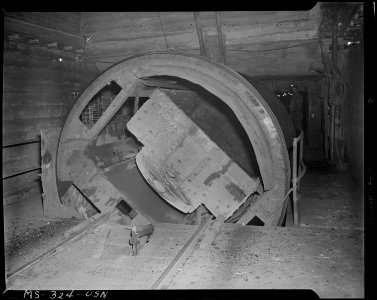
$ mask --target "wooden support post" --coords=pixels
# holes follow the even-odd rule
[[[327,161],[328,161],[328,151],[329,147],[328,140],[328,127],[329,129],[328,122],[328,104],[329,86],[329,82],[327,78],[325,79],[324,88],[324,94],[323,111],[324,131],[324,160]]]
[[[223,38],[223,34],[221,26],[221,20],[219,12],[216,12],[216,22],[218,35],[219,43],[220,57],[222,64],[226,65],[226,60],[225,47]]]
[[[335,107],[334,102],[331,106],[330,121],[330,162],[334,162],[334,158],[335,136]],[[335,10],[333,18],[333,26],[332,47],[332,53],[331,57],[332,63],[336,68],[337,65],[337,46],[338,48],[337,40],[337,32],[338,28],[337,23],[337,14]],[[332,70],[331,74],[331,78],[333,81],[335,77]],[[330,98],[332,94],[330,89],[330,91]],[[330,82],[329,84],[329,88],[331,88]]]
[[[339,147],[338,151],[339,155],[338,159],[339,165],[340,170],[344,171],[345,170],[344,161],[345,146],[344,139],[344,116],[343,101],[339,107],[338,106],[339,120],[339,130],[337,140],[338,138],[339,144],[338,142]]]
[[[300,142],[299,158],[300,174],[300,178],[298,180],[297,189],[300,189],[300,185],[301,179],[304,174],[303,174],[306,170],[305,166],[303,162],[303,157],[304,139],[304,135],[302,135]]]
[[[332,162],[334,161],[334,139],[335,121],[335,107],[336,106],[332,105],[330,107],[330,134],[329,132],[330,140],[330,150],[329,161]]]
[[[300,219],[300,205],[297,194],[302,177],[306,174],[306,168],[303,162],[303,154],[304,138],[304,134],[302,130],[299,136],[293,140],[292,176],[292,189],[291,187],[293,198],[293,212],[294,224],[299,227],[301,222]],[[300,148],[299,151],[299,156],[297,148],[298,144]]]
[[[201,22],[200,16],[198,12],[194,12],[195,21],[196,25],[197,32],[199,41],[200,51],[201,56],[207,57],[206,50],[203,34]]]

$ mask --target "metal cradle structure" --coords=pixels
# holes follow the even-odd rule
[[[180,94],[163,89],[158,84],[153,87],[147,85],[148,79],[159,78],[177,78],[199,87],[227,106],[234,114],[246,134],[251,146],[242,150],[254,155],[256,165],[250,167],[242,162],[237,162],[237,154],[227,151],[229,167],[232,163],[244,170],[251,169],[245,177],[256,185],[247,194],[239,184],[243,197],[238,205],[226,217],[228,222],[239,223],[248,222],[256,217],[265,225],[282,225],[287,205],[286,195],[290,188],[291,175],[289,154],[294,136],[293,126],[284,106],[274,94],[257,81],[244,77],[227,67],[202,57],[172,52],[157,52],[137,55],[124,60],[109,68],[87,86],[78,99],[68,117],[55,148],[42,145],[42,154],[44,162],[44,169],[49,168],[48,174],[42,174],[45,198],[45,211],[50,209],[49,214],[61,210],[66,215],[70,214],[87,218],[98,212],[104,213],[111,212],[120,201],[125,200],[129,212],[138,212],[129,215],[128,223],[134,225],[157,222],[168,223],[189,223],[195,220],[195,213],[210,205],[204,201],[184,211],[172,201],[167,201],[159,190],[136,165],[140,151],[144,146],[134,138],[119,137],[106,143],[98,143],[99,137],[110,125],[114,117],[128,101],[139,101],[138,94],[142,90],[149,90],[149,103],[158,103],[157,94],[162,94],[174,103]],[[115,82],[121,89],[112,101],[92,126],[84,125],[81,115],[93,98],[110,82]],[[236,171],[227,170],[225,178],[233,178]],[[224,171],[225,166],[220,160],[216,166]],[[140,119],[136,111],[135,118],[130,119],[133,123]],[[207,213],[220,216],[207,208]],[[221,177],[218,169],[215,176]],[[46,156],[49,163],[46,168]],[[183,110],[189,118],[191,115]],[[175,195],[181,195],[174,190]],[[212,137],[208,134],[208,141]]]

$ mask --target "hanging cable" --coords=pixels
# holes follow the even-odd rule
[[[346,93],[346,88],[350,86],[348,82],[342,78],[342,74],[332,59],[325,53],[324,46],[322,40],[320,42],[322,62],[324,66],[324,76],[326,77],[329,87],[329,100],[328,104],[333,108],[331,109],[338,112],[338,119],[340,123],[338,126],[339,130],[337,139],[334,128],[334,149],[338,162],[340,169],[343,169],[343,163],[342,158],[344,155],[344,124],[343,103]]]
[[[321,39],[320,44],[321,50],[322,62],[324,66],[324,72],[326,77],[330,83],[330,93],[335,95],[336,85],[340,88],[338,97],[333,97],[335,96],[329,98],[330,102],[328,103],[331,105],[338,105],[342,103],[346,91],[346,87],[349,87],[349,83],[343,79],[342,75],[339,69],[325,52],[324,49],[324,45]]]

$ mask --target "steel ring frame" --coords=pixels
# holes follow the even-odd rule
[[[268,221],[268,225],[280,225],[284,217],[287,201],[281,202],[289,188],[291,172],[288,152],[281,127],[272,111],[266,102],[256,89],[240,75],[230,68],[203,57],[175,52],[154,52],[141,54],[127,58],[112,66],[106,70],[88,85],[79,97],[68,116],[60,136],[57,158],[57,179],[67,177],[65,160],[67,159],[67,153],[76,147],[78,151],[82,150],[87,143],[78,141],[85,141],[85,137],[89,130],[79,119],[82,112],[92,98],[109,82],[115,80],[128,95],[139,78],[155,76],[171,76],[178,77],[199,85],[219,98],[230,107],[242,125],[250,140],[257,159],[265,191],[273,190],[265,206],[268,212],[275,212],[275,217]],[[276,213],[278,209],[282,213]],[[76,145],[71,141],[76,141]]]

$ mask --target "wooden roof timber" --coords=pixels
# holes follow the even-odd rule
[[[241,47],[237,52],[227,48],[227,65],[237,71],[252,76],[296,76],[311,75],[315,73],[309,70],[311,65],[318,67],[322,67],[321,56],[321,51],[319,43],[320,39],[313,39],[302,41],[287,41],[250,45],[243,51]],[[101,55],[97,56],[93,56],[89,52],[89,59],[97,64],[97,66],[101,71],[113,64],[135,54],[136,53],[125,51],[122,46],[118,51],[113,50],[108,52],[108,56]],[[182,52],[192,54],[200,55],[199,47],[189,49],[178,49]],[[331,44],[331,39],[327,38],[322,40],[325,49],[329,49]]]
[[[320,53],[318,45],[318,30],[321,19],[321,4],[317,4],[314,8],[308,11],[248,12],[220,12],[221,18],[221,29],[224,40],[224,52],[227,64],[237,71],[246,73],[252,76],[260,76],[265,75],[278,76],[300,74],[308,74],[309,67],[312,63],[316,64],[320,63]],[[80,47],[84,42],[83,36],[89,36],[91,40],[87,44],[87,54],[89,60],[106,61],[110,63],[98,63],[100,69],[105,66],[137,53],[156,50],[165,50],[168,44],[170,49],[174,49],[182,52],[199,54],[199,44],[193,12],[163,12],[159,13],[162,25],[156,12],[129,13],[119,12],[82,12],[81,17],[81,31],[77,35],[63,32],[12,18],[5,17],[5,29],[15,33],[20,32],[47,38],[49,44],[57,43],[59,48],[66,51],[73,50]],[[218,38],[218,25],[215,12],[200,12],[203,33],[205,39]],[[221,53],[220,43],[216,42],[208,43],[210,53],[215,52]],[[328,44],[325,38],[326,49],[329,49]]]
[[[318,27],[320,19],[320,11],[318,4],[311,11],[286,12],[220,12],[221,18],[220,24],[215,12],[200,12],[201,30],[197,31],[198,15],[196,19],[193,12],[171,12],[153,13],[82,13],[82,33],[91,36],[87,46],[88,58],[97,61],[98,68],[102,69],[112,63],[137,53],[158,50],[167,50],[168,43],[169,49],[187,53],[199,54],[205,51],[212,58],[221,62],[225,60],[227,65],[239,72],[243,72],[252,76],[269,75],[281,75],[308,74],[310,65],[314,62],[319,64],[321,59],[318,43]],[[219,42],[219,27],[221,28],[224,48],[222,49]],[[202,44],[198,33],[203,32]],[[218,59],[211,56],[216,53]],[[162,21],[164,30],[161,28]]]
[[[18,33],[23,35],[32,37],[52,43],[56,43],[65,46],[72,46],[77,49],[77,48],[83,48],[85,39],[81,36],[69,33],[54,29],[49,28],[25,21],[6,16],[4,18],[4,32],[11,33]]]
[[[227,36],[226,46],[230,47],[255,43],[263,43],[275,41],[296,40],[301,40],[310,39],[318,37],[316,27],[319,23],[315,20],[302,20],[278,25],[274,24],[254,25],[245,25],[241,27],[235,27],[222,25],[222,32]],[[89,49],[101,51],[112,47],[122,43],[141,48],[156,46],[156,41],[161,41],[161,45],[165,47],[164,34],[161,30],[155,30],[135,31],[130,28],[119,28],[114,30],[89,33],[90,39],[88,45]],[[178,31],[172,31],[164,24],[165,33],[165,37],[169,42],[170,46],[175,47],[199,47],[199,43],[196,28]],[[217,35],[217,31],[216,25],[208,27],[202,26],[203,33],[207,35]]]

